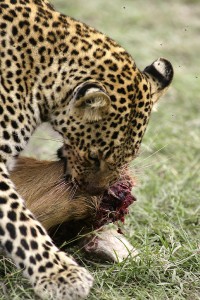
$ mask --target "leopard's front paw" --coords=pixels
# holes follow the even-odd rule
[[[72,259],[70,264],[65,264],[61,267],[56,265],[51,270],[48,275],[46,274],[40,277],[34,284],[34,288],[35,292],[41,299],[64,300],[78,300],[85,299],[88,295],[93,283],[93,279],[89,272],[85,268],[78,266]]]

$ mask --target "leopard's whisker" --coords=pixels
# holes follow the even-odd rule
[[[168,146],[168,144],[165,145],[154,152],[143,159],[142,158],[142,163],[143,162],[151,158],[160,152]],[[137,161],[137,162],[131,164],[131,167],[134,167],[141,163],[141,162]]]

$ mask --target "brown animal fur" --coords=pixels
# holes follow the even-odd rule
[[[99,205],[100,199],[96,197],[84,196],[79,193],[72,199],[73,189],[67,187],[67,184],[63,177],[63,164],[62,160],[58,161],[39,161],[33,158],[21,157],[20,156],[14,169],[11,173],[11,177],[15,184],[18,191],[26,200],[27,207],[33,212],[36,217],[44,226],[47,230],[59,224],[70,221],[89,220],[91,221],[95,217],[96,211]]]

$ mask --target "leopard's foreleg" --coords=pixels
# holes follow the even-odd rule
[[[22,269],[25,276],[29,279],[33,286],[36,293],[43,299],[67,299],[83,299],[87,296],[92,285],[92,276],[83,268],[78,266],[75,261],[57,248],[52,242],[46,231],[29,210],[27,209],[23,200],[17,192],[13,183],[10,179],[7,169],[4,163],[0,163],[0,230],[1,246],[13,260],[18,268]]]

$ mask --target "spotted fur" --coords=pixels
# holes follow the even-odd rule
[[[173,70],[171,64],[164,59],[158,59],[141,73],[131,56],[114,41],[96,30],[80,22],[56,12],[47,0],[0,0],[0,165],[0,232],[1,244],[19,268],[23,269],[24,275],[28,277],[38,295],[44,299],[82,299],[86,297],[92,284],[92,278],[86,270],[78,266],[72,259],[55,247],[45,231],[29,210],[25,206],[23,199],[17,192],[14,185],[9,177],[8,169],[11,158],[16,157],[23,150],[36,127],[44,121],[50,122],[55,130],[63,136],[64,149],[62,155],[67,158],[66,169],[66,174],[88,193],[95,194],[102,192],[110,184],[118,178],[122,167],[136,156],[150,116],[153,105],[170,84],[173,76]]]

